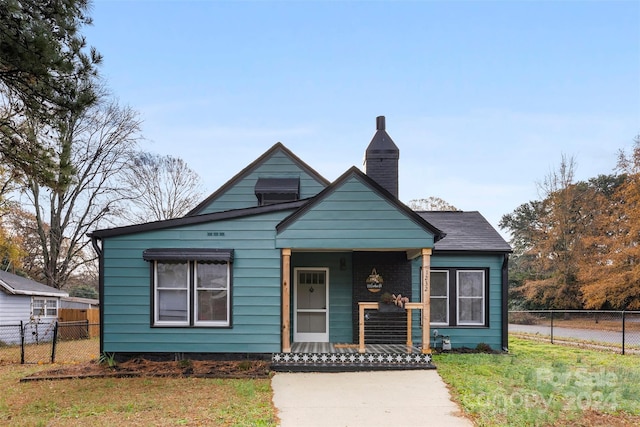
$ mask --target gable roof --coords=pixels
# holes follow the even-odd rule
[[[127,226],[118,227],[107,229],[95,230],[87,235],[92,238],[99,238],[110,237],[163,229],[188,225],[200,224],[213,221],[230,219],[286,210],[296,209],[308,203],[309,199],[288,202],[248,208],[190,216]]]
[[[360,180],[364,185],[368,187],[389,203],[416,223],[425,230],[433,234],[436,242],[441,239],[446,235],[442,230],[435,226],[402,203],[388,191],[356,167],[353,166],[318,194],[309,200],[310,201],[286,218],[276,226],[277,233],[281,232],[307,212],[312,209],[331,194],[345,182],[354,176]]]
[[[192,216],[197,215],[203,210],[235,184],[250,174],[260,166],[263,162],[271,157],[277,152],[281,152],[291,159],[295,164],[319,182],[325,186],[329,185],[329,181],[322,176],[316,171],[298,157],[280,142],[278,142],[241,171],[224,184],[184,216]]]
[[[510,246],[487,220],[478,211],[471,211],[467,212],[459,211],[419,211],[418,215],[442,230],[446,233],[446,237],[436,243],[434,247],[435,251],[492,252],[513,252]]]
[[[0,270],[0,290],[2,290],[8,294],[13,295],[49,296],[52,297],[68,297],[68,293],[32,280],[4,271]]]

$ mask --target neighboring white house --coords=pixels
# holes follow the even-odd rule
[[[20,339],[19,328],[17,335],[9,325],[23,325],[26,342],[44,340],[51,340],[49,336],[58,317],[58,311],[61,297],[68,297],[68,293],[17,275],[0,270],[0,327],[0,341],[7,343],[18,343]]]

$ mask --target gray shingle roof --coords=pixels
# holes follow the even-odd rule
[[[11,273],[0,270],[0,290],[2,290],[9,294],[22,295],[34,295],[68,297],[68,293],[57,289]]]
[[[416,213],[434,226],[446,233],[446,237],[436,243],[433,249],[444,251],[468,251],[491,252],[511,252],[512,250],[510,246],[502,237],[480,213],[476,211],[424,211]]]

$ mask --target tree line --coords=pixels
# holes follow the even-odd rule
[[[77,287],[79,295],[97,285],[96,255],[86,234],[97,228],[173,218],[186,213],[201,197],[201,179],[180,158],[141,151],[142,123],[137,112],[117,101],[98,72],[102,57],[95,48],[89,46],[80,31],[91,23],[90,4],[87,0],[5,0],[0,5],[0,268],[15,272],[59,289]]]
[[[558,168],[547,175],[540,185],[541,200],[528,201],[502,217],[499,226],[512,234],[511,244],[514,250],[510,266],[510,303],[512,308],[537,309],[601,309],[640,310],[640,137],[636,137],[631,152],[620,151],[614,173],[599,175],[586,181],[574,181],[576,163],[572,157],[563,156]]]

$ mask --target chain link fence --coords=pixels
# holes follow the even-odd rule
[[[22,334],[23,327],[19,324],[0,324],[0,363],[20,363],[23,358],[23,332]]]
[[[86,321],[60,322],[55,321],[49,322],[24,322],[0,325],[0,363],[40,364],[45,363],[75,363],[93,360],[99,358],[99,345],[100,325]]]
[[[54,356],[52,360],[57,363],[65,363],[84,362],[98,359],[99,355],[99,349],[100,323],[90,323],[87,321],[75,321],[73,322],[57,322],[57,337],[54,348]]]
[[[640,354],[640,311],[541,310],[532,310],[528,311],[509,311],[509,333],[521,337],[551,342],[553,344],[567,344],[602,350],[610,350],[623,354],[627,353]]]

